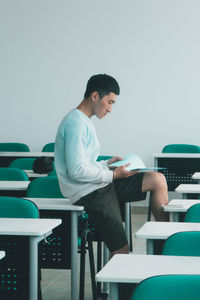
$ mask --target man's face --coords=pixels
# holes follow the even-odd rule
[[[93,113],[100,119],[101,119],[107,115],[107,113],[111,113],[112,109],[112,105],[116,102],[116,94],[112,93],[109,94],[100,99],[99,95],[97,92],[95,95],[95,99],[93,109]]]

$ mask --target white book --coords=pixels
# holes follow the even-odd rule
[[[129,154],[125,156],[124,159],[114,163],[113,163],[108,166],[115,167],[119,167],[126,164],[130,163],[130,165],[126,167],[126,170],[140,170],[144,171],[147,170],[158,170],[165,169],[167,168],[155,167],[146,167],[144,163],[138,155],[134,154]]]

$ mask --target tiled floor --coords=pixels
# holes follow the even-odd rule
[[[43,300],[71,300],[70,293],[70,270],[42,270],[42,290]],[[146,214],[138,214],[133,211],[132,218],[133,245],[133,252],[137,254],[144,254],[146,250],[146,245],[144,240],[139,240],[134,238],[134,233],[145,223],[147,218]],[[92,296],[90,280],[90,275],[88,265],[88,259],[86,262],[87,267],[86,268],[86,281],[85,296],[85,300],[92,300]]]

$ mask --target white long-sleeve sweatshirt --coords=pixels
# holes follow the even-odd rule
[[[73,109],[64,117],[58,129],[55,144],[55,165],[61,191],[64,196],[69,198],[73,203],[81,198],[95,190],[103,187],[112,182],[113,178],[113,171],[109,170],[107,165],[107,161],[103,161],[97,162],[97,159],[100,153],[100,147],[98,139],[96,135],[94,126],[90,118],[85,115],[84,113],[77,109]]]

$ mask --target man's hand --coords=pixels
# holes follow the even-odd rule
[[[122,160],[124,159],[118,156],[116,156],[112,157],[112,158],[108,160],[107,164],[110,169],[114,169],[117,167],[113,167],[109,166],[109,165],[118,161]]]
[[[114,170],[113,175],[114,179],[126,178],[134,175],[137,173],[138,173],[139,169],[138,170],[130,171],[126,170],[126,166],[127,168],[130,164],[130,163],[119,167]]]

